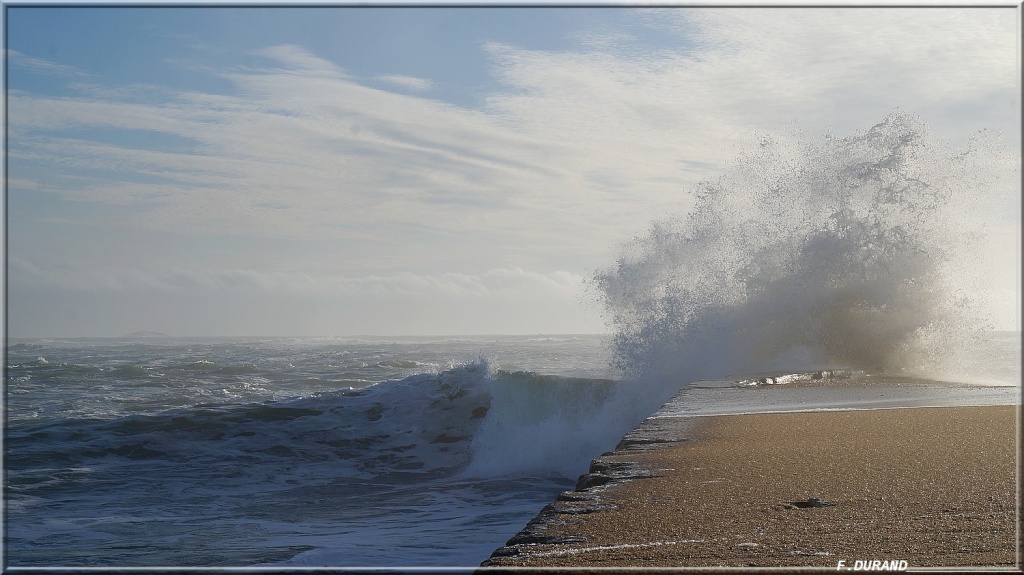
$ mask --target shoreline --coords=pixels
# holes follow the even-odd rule
[[[615,450],[596,458],[573,492],[564,492],[504,546],[481,564],[486,567],[812,567],[836,569],[840,561],[851,567],[856,560],[906,560],[909,568],[969,566],[1015,570],[1019,565],[1016,475],[1020,404],[997,405],[920,406],[730,414],[653,415],[624,437]]]

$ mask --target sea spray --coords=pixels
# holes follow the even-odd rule
[[[966,151],[956,151],[931,136],[921,120],[897,111],[865,132],[846,137],[761,138],[756,148],[742,156],[717,179],[701,182],[694,191],[696,203],[690,214],[658,220],[624,249],[613,266],[595,272],[593,282],[606,307],[614,336],[614,364],[629,378],[679,383],[775,369],[795,371],[841,367],[883,372],[934,372],[956,347],[986,327],[980,317],[978,292],[966,288],[980,275],[965,256],[977,248],[980,231],[965,223],[960,211],[966,199],[994,191],[977,189],[987,181],[976,138]]]

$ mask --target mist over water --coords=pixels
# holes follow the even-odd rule
[[[984,259],[979,251],[981,230],[964,219],[963,208],[971,199],[994,191],[980,188],[994,181],[982,152],[988,144],[984,132],[959,151],[935,138],[917,117],[897,111],[864,132],[845,137],[763,136],[754,149],[740,156],[718,179],[701,182],[695,190],[696,206],[689,214],[659,219],[624,248],[613,266],[594,273],[593,284],[604,302],[614,335],[614,362],[627,378],[684,382],[755,372],[833,368],[936,376],[956,368],[956,353],[988,327],[981,312],[983,297],[977,287],[984,272],[974,264]]]

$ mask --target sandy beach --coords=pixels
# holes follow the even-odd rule
[[[577,567],[771,567],[776,566],[853,567],[858,560],[904,560],[908,568],[947,566],[1019,567],[1016,490],[1018,406],[1002,405],[740,415],[689,418],[676,434],[679,441],[620,448],[600,458],[597,470],[628,469],[632,479],[606,482],[594,481],[577,492],[566,492],[517,537],[484,564],[490,566]]]

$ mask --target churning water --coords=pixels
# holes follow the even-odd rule
[[[187,565],[475,565],[506,540],[560,491],[568,488],[594,455],[606,449],[657,404],[632,405],[607,375],[607,349],[601,336],[564,337],[406,338],[373,341],[341,339],[186,340],[182,339],[25,341],[8,347],[6,451],[9,565],[170,566]]]

